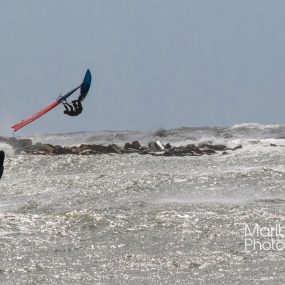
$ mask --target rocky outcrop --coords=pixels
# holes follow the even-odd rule
[[[78,146],[65,146],[46,144],[39,143],[33,144],[30,139],[26,139],[6,138],[0,137],[0,141],[5,142],[13,146],[17,153],[37,154],[46,155],[63,155],[67,154],[82,155],[116,154],[124,154],[135,153],[143,155],[164,156],[192,156],[209,155],[217,153],[226,154],[230,151],[236,150],[242,147],[241,145],[234,148],[230,148],[224,145],[201,144],[197,146],[193,144],[189,144],[184,146],[173,146],[169,143],[163,144],[159,141],[150,142],[148,145],[143,145],[138,141],[128,142],[122,147],[115,144],[106,145],[96,144],[82,144]]]

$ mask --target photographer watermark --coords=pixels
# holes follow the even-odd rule
[[[261,226],[257,223],[251,224],[244,223],[244,241],[245,251],[281,251],[285,250],[285,224],[281,225],[280,223],[276,223],[272,226]]]

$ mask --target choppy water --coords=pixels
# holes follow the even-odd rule
[[[237,125],[227,129],[183,129],[160,131],[159,138],[162,142],[180,143],[210,141],[235,145],[242,143],[245,147],[230,154],[195,157],[158,157],[134,155],[116,155],[78,156],[73,155],[49,156],[15,155],[9,146],[1,145],[6,151],[5,172],[0,184],[0,248],[1,252],[0,273],[0,284],[242,284],[285,284],[284,264],[285,250],[245,250],[244,224],[272,227],[277,223],[285,225],[285,125]],[[38,141],[69,144],[84,142],[121,142],[134,139],[145,141],[158,137],[156,132],[106,132],[98,134],[86,133],[74,134],[43,135],[32,138]],[[269,146],[273,143],[278,146]]]

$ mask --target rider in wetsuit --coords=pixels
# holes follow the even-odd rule
[[[63,102],[63,104],[65,108],[64,114],[66,114],[70,116],[76,116],[80,114],[83,110],[83,108],[80,100],[74,100],[73,102],[72,100],[72,105],[66,102],[67,101]]]

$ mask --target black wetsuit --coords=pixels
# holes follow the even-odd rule
[[[72,105],[68,104],[67,102],[63,102],[63,104],[65,108],[64,114],[66,114],[70,116],[76,116],[80,114],[83,110],[82,104],[81,104],[80,100],[74,100],[73,102],[72,100]]]
[[[5,155],[4,151],[1,150],[0,153],[0,179],[1,179],[4,169],[4,165],[3,167],[4,163]]]

